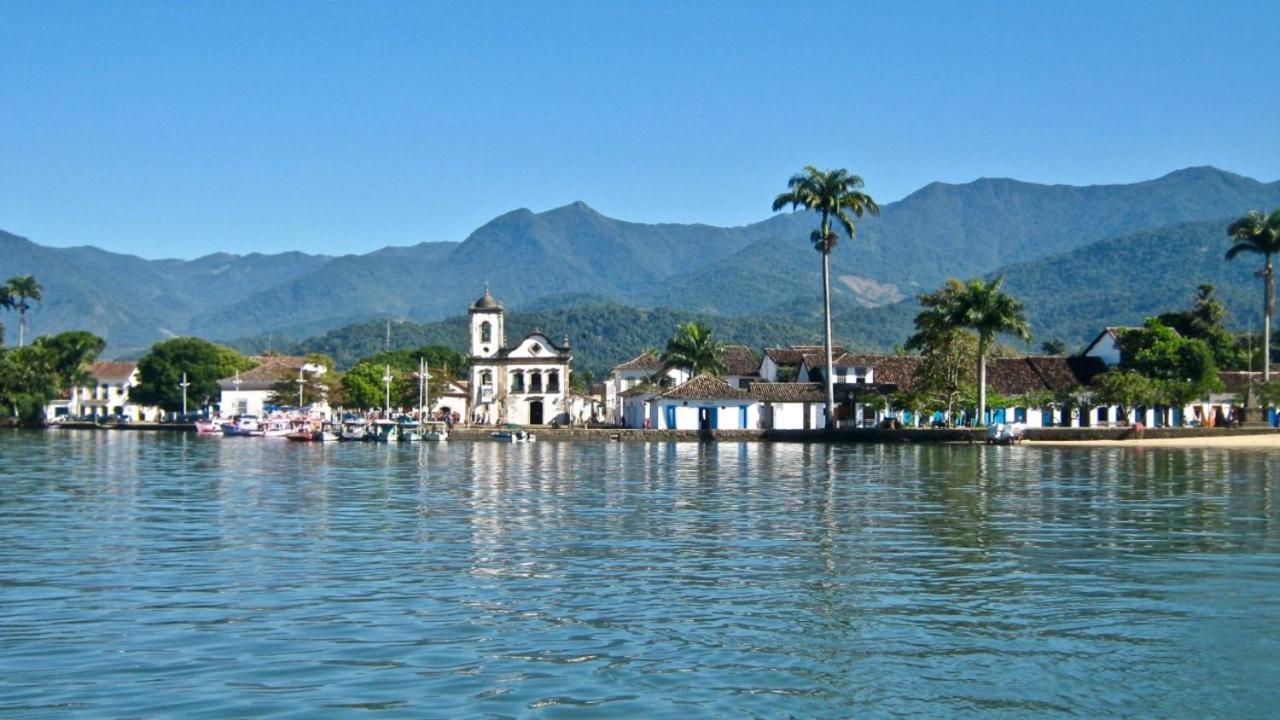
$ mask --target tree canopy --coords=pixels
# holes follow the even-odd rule
[[[156,343],[138,362],[139,385],[130,392],[132,399],[142,404],[156,405],[168,411],[177,411],[183,408],[182,377],[186,372],[188,408],[209,405],[220,396],[219,380],[253,368],[254,362],[232,349],[197,338],[185,337]]]
[[[711,328],[699,322],[691,322],[679,326],[676,334],[668,340],[666,347],[661,356],[664,369],[678,368],[687,370],[694,376],[704,373],[718,375],[726,369],[721,357],[722,345],[714,339]]]

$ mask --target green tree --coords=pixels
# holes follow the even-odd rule
[[[694,376],[704,373],[718,375],[726,369],[721,357],[722,346],[714,339],[710,328],[698,322],[691,322],[679,326],[676,334],[668,340],[666,347],[661,356],[664,371],[671,368],[687,369]]]
[[[386,366],[405,371],[417,372],[420,359],[425,359],[434,377],[439,372],[441,376],[451,379],[462,377],[467,364],[467,358],[452,348],[436,345],[378,353],[362,360],[372,364]]]
[[[38,303],[42,301],[43,286],[30,275],[10,277],[5,286],[7,290],[0,293],[0,295],[7,295],[13,305],[19,312],[20,322],[19,347],[24,346],[25,334],[27,326],[25,314],[30,307],[28,300],[33,300]]]
[[[1248,363],[1247,355],[1242,352],[1236,337],[1225,328],[1226,308],[1214,295],[1215,287],[1211,284],[1205,283],[1198,286],[1196,299],[1192,307],[1186,310],[1164,313],[1157,317],[1160,323],[1173,329],[1184,338],[1202,340],[1209,346],[1218,367],[1222,369],[1243,369]]]
[[[988,283],[977,277],[963,283],[952,279],[937,293],[921,296],[920,301],[924,309],[916,318],[917,334],[936,334],[950,330],[969,329],[977,334],[978,395],[977,399],[979,423],[985,421],[986,399],[986,360],[993,347],[993,341],[997,334],[1010,334],[1030,342],[1031,335],[1022,304],[1002,291],[1003,277],[998,277]]]
[[[361,361],[344,374],[341,381],[341,399],[343,405],[362,409],[383,408],[385,400],[386,388],[384,378],[387,365],[376,365],[367,361]],[[397,376],[393,371],[393,379]]]
[[[1067,344],[1059,338],[1056,338],[1042,342],[1041,349],[1046,355],[1057,356],[1066,356],[1068,352]]]
[[[138,362],[139,385],[131,390],[131,397],[143,404],[155,405],[169,411],[179,411],[183,408],[182,377],[186,372],[188,407],[201,407],[211,404],[220,394],[218,381],[254,367],[254,361],[231,349],[197,338],[183,337],[157,343]]]
[[[1221,387],[1213,354],[1208,345],[1202,340],[1183,337],[1154,318],[1148,318],[1142,329],[1123,331],[1118,338],[1122,369],[1135,371],[1154,381],[1156,387],[1166,396],[1158,399],[1181,405]]]
[[[1264,383],[1270,380],[1271,351],[1271,322],[1274,311],[1274,278],[1272,256],[1280,251],[1280,208],[1268,214],[1255,210],[1231,223],[1226,231],[1233,239],[1233,244],[1226,254],[1226,260],[1231,260],[1242,252],[1264,255],[1264,265],[1262,276],[1264,281],[1263,370]]]
[[[1141,406],[1153,405],[1159,400],[1159,391],[1150,379],[1137,371],[1114,368],[1095,377],[1090,385],[1092,400],[1099,404],[1119,406],[1123,422],[1128,422],[1130,408]]]
[[[59,389],[64,391],[89,384],[93,381],[88,368],[94,362],[105,347],[105,340],[87,331],[69,331],[53,336],[42,336],[33,341],[33,347],[39,347],[51,353],[51,359],[58,379]]]
[[[872,198],[861,190],[864,180],[842,168],[824,171],[810,165],[789,179],[787,191],[778,195],[773,202],[772,209],[776,212],[789,205],[793,211],[798,208],[821,213],[820,227],[811,233],[810,240],[822,256],[824,323],[824,364],[825,404],[827,427],[834,427],[834,380],[832,350],[833,346],[830,292],[830,255],[838,243],[838,234],[832,227],[832,221],[842,227],[851,241],[857,236],[853,216],[861,218],[865,212],[878,216],[879,207]]]
[[[49,401],[56,397],[59,391],[58,373],[56,368],[54,354],[47,348],[34,346],[0,352],[0,405],[10,410],[10,421],[30,426],[39,426],[45,421],[44,408]]]

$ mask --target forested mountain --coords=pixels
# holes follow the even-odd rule
[[[107,356],[134,355],[156,340],[179,333],[222,340],[258,334],[282,343],[346,325],[389,318],[427,322],[461,314],[487,283],[509,309],[547,311],[590,303],[610,307],[679,308],[681,312],[765,321],[815,313],[820,300],[819,258],[806,241],[817,220],[812,213],[783,213],[744,227],[633,223],[607,218],[579,202],[546,212],[512,211],[490,221],[460,243],[434,242],[333,258],[296,253],[240,256],[217,254],[190,261],[150,261],[89,248],[48,248],[0,232],[0,278],[32,273],[46,286],[46,302],[28,315],[34,334],[84,327],[108,339]],[[902,305],[951,276],[968,277],[1078,249],[1096,242],[1188,221],[1221,221],[1251,209],[1280,206],[1280,181],[1267,184],[1211,168],[1192,168],[1139,184],[1082,187],[1040,185],[1004,179],[983,179],[960,185],[933,183],[860,222],[857,240],[844,240],[832,256],[834,303],[847,310],[837,322],[852,339],[879,346],[901,342]],[[1061,310],[1089,326],[1118,316],[1130,298],[1114,298],[1122,307],[1094,304]],[[1062,297],[1079,298],[1078,292],[1060,289]],[[1064,321],[1061,335],[1076,333]]]

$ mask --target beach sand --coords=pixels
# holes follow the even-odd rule
[[[1025,441],[1021,444],[1030,446],[1081,447],[1115,447],[1208,448],[1280,449],[1280,433],[1265,433],[1253,435],[1207,436],[1190,436],[1183,438],[1164,438],[1109,440],[1059,441]]]

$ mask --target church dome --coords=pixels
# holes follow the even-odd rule
[[[497,302],[491,294],[487,287],[484,293],[472,306],[473,310],[483,310],[502,309],[502,305]]]

